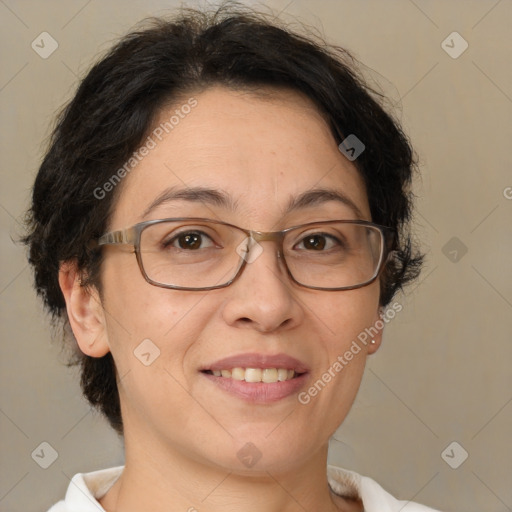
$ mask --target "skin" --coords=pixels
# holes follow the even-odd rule
[[[307,405],[300,404],[295,395],[271,404],[249,404],[218,389],[198,371],[201,366],[227,356],[248,352],[273,354],[283,352],[308,363],[311,370],[304,391],[346,351],[359,333],[379,319],[379,283],[351,291],[331,292],[306,289],[291,282],[280,265],[272,242],[262,242],[263,252],[230,287],[208,292],[167,290],[145,282],[130,246],[106,247],[102,274],[103,294],[80,286],[73,261],[61,264],[60,282],[71,326],[82,352],[97,358],[111,351],[116,364],[125,435],[126,465],[123,475],[101,501],[107,511],[243,511],[287,512],[309,510],[362,510],[362,503],[333,495],[327,486],[326,469],[328,440],[348,414],[360,384],[367,355],[379,349],[381,335],[368,345]],[[143,220],[180,216],[217,218],[245,228],[270,231],[317,220],[359,218],[349,206],[333,200],[285,213],[290,198],[319,186],[340,191],[356,204],[365,220],[371,220],[366,190],[355,166],[340,153],[324,119],[307,97],[295,92],[274,90],[266,97],[215,86],[194,96],[199,104],[125,177],[108,229],[125,228]],[[183,200],[163,203],[143,219],[143,211],[169,186],[183,187],[205,186],[225,192],[233,198],[234,208]],[[162,352],[150,366],[143,365],[132,353],[148,337]],[[248,442],[254,443],[262,457],[251,469],[243,466],[236,453]],[[175,106],[162,111],[162,120],[169,118]]]

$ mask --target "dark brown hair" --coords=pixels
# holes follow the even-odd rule
[[[28,233],[24,240],[29,247],[29,260],[34,269],[36,290],[55,319],[67,322],[64,298],[58,283],[59,264],[74,260],[90,286],[100,287],[101,252],[90,250],[89,242],[104,233],[115,202],[117,189],[99,200],[95,193],[128,159],[144,140],[161,108],[187,93],[201,91],[213,85],[221,85],[240,90],[261,90],[286,87],[303,93],[309,97],[328,121],[337,142],[353,133],[365,144],[365,150],[354,162],[365,182],[373,222],[392,228],[395,236],[392,256],[381,276],[381,305],[387,305],[399,288],[418,276],[422,258],[413,248],[409,227],[411,208],[410,182],[415,168],[413,152],[399,125],[381,106],[380,95],[370,89],[355,71],[355,61],[347,51],[324,42],[314,35],[305,36],[288,29],[279,21],[230,1],[212,12],[183,9],[174,19],[147,19],[144,27],[125,36],[92,68],[81,82],[74,97],[59,115],[49,146],[35,181],[31,207],[27,216]],[[73,362],[81,366],[81,385],[86,398],[103,412],[115,430],[122,434],[122,422],[114,362],[110,354],[98,359],[79,353]]]

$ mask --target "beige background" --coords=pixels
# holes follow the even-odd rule
[[[332,441],[331,462],[373,477],[393,494],[449,511],[512,511],[512,369],[512,270],[512,159],[511,154],[512,82],[511,51],[512,1],[438,1],[274,0],[266,3],[286,18],[291,14],[320,29],[334,42],[352,50],[391,97],[421,159],[422,179],[415,185],[418,197],[417,232],[429,256],[421,281],[399,300],[405,308],[386,329],[384,348],[370,360],[362,388],[350,416]],[[10,241],[21,234],[20,224],[54,112],[69,97],[97,54],[144,16],[163,14],[178,1],[72,1],[0,0],[0,49],[1,173],[0,206],[2,269],[0,279],[1,362],[0,437],[2,452],[0,472],[0,510],[5,511],[43,511],[63,496],[72,474],[122,463],[122,445],[102,420],[81,398],[75,373],[67,369],[57,343],[52,343],[47,319],[33,293],[23,248]],[[31,42],[45,30],[60,44],[50,58],[42,59],[31,47]],[[470,44],[467,50],[455,60],[444,51],[440,43],[455,30]],[[45,471],[30,456],[42,442],[48,442],[58,453],[58,459]],[[459,463],[463,448],[470,457],[455,470],[440,455],[453,440],[460,444],[448,452],[450,463]],[[466,255],[449,243],[454,236],[468,249]]]

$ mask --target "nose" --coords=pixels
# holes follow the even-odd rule
[[[291,280],[273,242],[265,241],[251,248],[251,253],[247,254],[245,267],[242,273],[238,278],[226,291],[229,296],[223,307],[223,319],[231,326],[254,329],[260,332],[273,332],[290,329],[299,325],[304,315],[301,303],[297,300],[297,291],[296,286]],[[256,258],[252,256],[258,254]]]

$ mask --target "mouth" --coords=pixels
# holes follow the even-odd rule
[[[244,381],[248,383],[257,383],[261,382],[266,383],[274,383],[287,381],[296,378],[304,373],[299,373],[292,369],[282,368],[248,368],[236,367],[231,369],[215,370],[203,370],[204,373],[218,377],[236,380],[237,381]]]
[[[249,402],[263,404],[280,400],[296,393],[305,385],[309,370],[304,363],[285,354],[270,355],[260,354],[242,354],[222,359],[204,367],[200,371],[209,381],[223,391]]]

